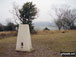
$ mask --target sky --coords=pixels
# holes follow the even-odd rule
[[[14,2],[17,3],[18,6],[21,7],[22,7],[22,5],[28,1],[32,1],[34,5],[35,3],[37,8],[38,8],[39,12],[38,13],[38,17],[34,20],[32,21],[35,22],[53,22],[53,18],[50,16],[50,12],[52,15],[51,9],[52,11],[53,6],[54,7],[60,6],[64,4],[69,5],[73,8],[76,8],[76,0],[0,0],[0,22],[2,23],[6,23],[7,18],[8,19],[13,21],[12,22],[14,21],[13,16],[10,12],[11,12],[13,8],[13,4]]]

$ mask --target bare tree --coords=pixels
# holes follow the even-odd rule
[[[56,17],[58,18],[55,19],[55,23],[60,31],[61,28],[66,29],[71,29],[76,25],[74,25],[76,18],[76,9],[71,9],[71,7],[66,5],[66,6],[62,8],[63,7],[59,8],[54,8]]]
[[[17,4],[17,3],[14,2],[13,5],[13,9],[11,13],[12,13],[16,24],[18,24],[18,20],[20,23],[21,17],[20,19],[19,7]]]
[[[61,19],[57,19],[59,20],[55,20],[55,23],[59,30],[61,29],[62,25]]]

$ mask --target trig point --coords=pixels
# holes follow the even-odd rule
[[[20,24],[19,27],[17,39],[16,47],[16,51],[22,51],[31,52],[33,50],[32,47],[31,39],[30,35],[29,26],[28,24]]]

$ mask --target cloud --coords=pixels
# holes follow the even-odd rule
[[[7,0],[9,1],[5,0],[0,0],[0,19],[5,19],[4,20],[7,18],[12,18],[12,14],[10,14],[9,10],[12,10],[13,2],[15,2],[20,6],[21,6],[25,3],[27,2],[25,1],[33,1],[34,5],[35,3],[37,7],[39,10],[39,17],[35,20],[33,21],[52,21],[52,20],[49,14],[48,16],[48,12],[49,13],[51,8],[53,5],[60,6],[61,4],[65,4],[70,5],[74,8],[76,8],[75,4],[76,6],[76,0]],[[0,21],[1,21],[2,20],[0,20]]]

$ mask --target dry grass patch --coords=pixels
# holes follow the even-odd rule
[[[16,37],[7,37],[9,38],[5,37],[4,39],[0,39],[0,56],[4,57],[5,54],[5,57],[6,57],[6,55],[10,57],[23,57],[21,56],[26,57],[31,57],[29,56],[33,57],[37,57],[35,56],[40,57],[51,57],[49,56],[54,57],[61,57],[57,54],[61,51],[63,51],[70,52],[68,51],[72,52],[70,51],[76,51],[76,31],[74,30],[75,31],[71,30],[72,31],[38,31],[37,34],[35,34],[31,35],[32,39],[33,46],[35,50],[36,51],[28,54],[29,53],[18,53],[15,51]],[[64,32],[66,33],[63,33]]]
[[[33,36],[36,41],[41,40],[38,42],[41,42],[48,45],[50,48],[51,49],[58,52],[63,51],[69,52],[70,51],[76,51],[76,31],[74,30],[67,31],[69,30],[65,31],[44,31],[38,32],[38,35],[35,35]],[[53,33],[53,34],[50,33],[54,32]],[[63,33],[64,32],[66,33]]]

